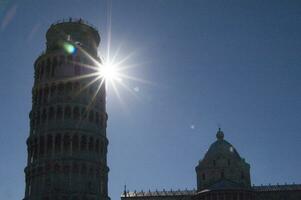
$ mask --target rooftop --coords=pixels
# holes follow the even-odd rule
[[[191,190],[186,189],[184,190],[172,190],[166,191],[168,190],[156,191],[136,191],[132,192],[128,191],[123,193],[121,197],[152,197],[171,196],[189,196],[194,195],[198,192],[195,189]],[[252,189],[256,192],[267,192],[274,191],[272,192],[279,191],[290,191],[301,190],[301,184],[286,184],[284,185],[266,185],[256,186],[252,186]]]
[[[262,192],[277,191],[288,191],[297,190],[301,190],[301,184],[286,184],[284,185],[270,185],[254,186],[252,187],[254,191]]]
[[[134,191],[135,192],[128,192],[130,191],[125,192],[120,196],[123,197],[139,197],[162,196],[186,196],[193,195],[197,192],[196,191],[195,189],[191,190],[187,190],[187,189],[185,190],[172,190],[166,191],[168,190],[156,191],[142,191],[138,192]]]
[[[57,21],[51,24],[51,26],[54,26],[58,24],[66,23],[70,22],[83,24],[91,27],[95,29],[96,30],[98,29],[93,25],[87,21],[81,18],[73,18],[69,17],[71,18],[58,20]]]

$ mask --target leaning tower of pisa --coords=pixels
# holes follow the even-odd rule
[[[97,54],[97,48],[100,42],[100,37],[96,29],[82,20],[71,20],[63,21],[51,25],[46,34],[46,50],[36,60],[34,64],[34,84],[32,90],[32,109],[29,115],[30,119],[30,133],[27,141],[28,153],[28,159],[25,171],[26,187],[24,200],[108,200],[108,171],[106,155],[108,142],[106,135],[106,121],[107,123],[105,85],[103,81],[98,75],[97,67],[101,62]]]

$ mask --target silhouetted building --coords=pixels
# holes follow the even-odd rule
[[[301,200],[301,185],[292,184],[288,185],[251,186],[250,171],[250,166],[239,154],[233,145],[232,145],[224,139],[224,133],[219,129],[216,135],[217,139],[209,148],[203,159],[199,161],[199,162],[195,169],[197,176],[197,190],[182,190],[160,191],[134,192],[124,191],[121,197],[122,200]]]
[[[28,151],[28,159],[25,171],[26,179],[25,200],[109,200],[107,185],[108,184],[107,149],[108,141],[106,135],[106,127],[107,117],[105,105],[105,84],[100,84],[102,80],[90,75],[97,72],[97,63],[102,63],[97,54],[97,48],[100,42],[100,37],[97,30],[82,20],[69,20],[51,25],[46,35],[46,51],[35,60],[34,67],[34,85],[32,89],[32,109],[30,113],[30,134],[27,141]]]

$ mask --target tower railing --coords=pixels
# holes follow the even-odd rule
[[[97,27],[96,27],[90,23],[86,20],[84,20],[81,18],[73,18],[71,17],[67,19],[66,18],[58,20],[50,25],[52,26],[63,23],[70,22],[82,24],[87,25],[91,27],[96,30],[97,30]]]

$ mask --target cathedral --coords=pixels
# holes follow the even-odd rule
[[[210,146],[203,159],[201,159],[195,169],[197,182],[197,190],[154,191],[140,192],[134,192],[124,191],[121,196],[121,200],[301,200],[301,184],[282,185],[251,186],[250,171],[250,166],[239,154],[233,145],[224,139],[224,133],[219,129],[216,134],[216,141]]]
[[[108,191],[108,178],[109,168],[107,164],[107,152],[108,140],[106,134],[106,127],[108,116],[106,112],[106,95],[104,78],[99,75],[99,66],[102,62],[98,55],[97,51],[100,41],[99,33],[94,27],[81,19],[70,19],[66,21],[61,21],[51,25],[46,34],[46,49],[36,60],[34,64],[34,84],[32,90],[32,108],[29,114],[30,122],[30,130],[27,145],[28,154],[27,165],[24,170],[26,183],[24,200],[109,200]],[[216,135],[216,140],[209,148],[203,159],[199,161],[196,167],[197,190],[130,192],[125,190],[121,196],[121,200],[281,200],[301,200],[301,185],[279,185],[251,186],[250,166],[239,154],[233,145],[226,141],[224,133],[219,129]]]

